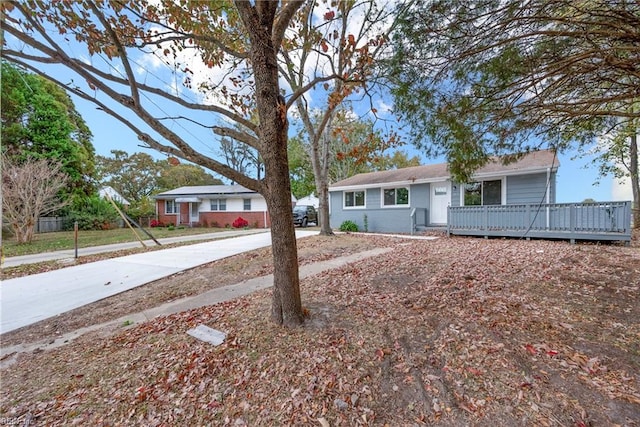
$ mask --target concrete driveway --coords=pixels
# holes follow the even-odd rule
[[[271,245],[271,236],[270,231],[220,240],[137,254],[90,263],[14,279],[4,280],[0,286],[0,333],[5,333],[119,293],[190,268],[244,252]],[[318,231],[296,230],[297,238],[318,234]]]

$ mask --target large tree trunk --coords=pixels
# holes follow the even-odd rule
[[[334,234],[330,225],[330,215],[328,199],[329,197],[328,188],[328,184],[326,178],[319,183],[317,183],[318,190],[320,225],[321,229],[320,234],[328,236]]]
[[[272,306],[272,318],[276,323],[288,326],[294,326],[303,323],[303,318],[300,291],[296,241],[292,210],[290,182],[287,157],[288,127],[286,106],[279,91],[276,49],[271,38],[275,11],[279,2],[258,2],[252,7],[245,3],[240,6],[243,22],[252,40],[250,55],[256,86],[256,104],[258,113],[261,151],[265,168],[265,175],[262,193],[266,200],[271,219],[271,229],[274,270],[274,280]]]
[[[328,198],[328,155],[324,152],[326,148],[324,143],[322,145],[324,149],[322,154],[318,153],[321,147],[319,143],[315,142],[312,148],[312,165],[314,172],[317,194],[319,201],[319,215],[320,235],[329,236],[334,235],[334,234],[330,226],[330,216]]]
[[[274,281],[271,317],[277,323],[286,326],[295,326],[302,323],[303,318],[299,283],[297,250],[290,193],[284,185],[285,177],[288,184],[289,178],[288,169],[283,177],[277,178],[272,177],[268,181],[268,186],[277,185],[275,191],[270,190],[266,198],[271,220],[272,247],[274,267]],[[269,168],[266,176],[270,175]]]
[[[321,135],[316,135],[312,143],[312,147],[310,155],[319,202],[319,215],[320,235],[329,236],[335,235],[330,225],[330,220],[328,184],[329,150],[328,143],[325,139],[327,133],[331,127],[332,120],[330,118],[327,127],[323,130]],[[308,131],[310,135],[313,135],[313,128],[309,127]]]
[[[638,155],[637,130],[631,137],[629,154],[630,152],[630,172],[631,184],[633,200],[632,204],[633,220],[633,228],[640,228],[640,183],[638,167]]]

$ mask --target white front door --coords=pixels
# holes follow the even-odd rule
[[[437,182],[431,183],[430,223],[437,225],[445,225],[447,222],[447,209],[451,202],[451,183],[447,180],[442,182]]]
[[[190,223],[194,223],[199,221],[199,213],[198,211],[199,207],[199,203],[197,202],[191,202],[190,205]]]

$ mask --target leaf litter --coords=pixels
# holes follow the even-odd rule
[[[429,241],[412,241],[375,237],[372,244],[394,248],[388,253],[302,280],[302,300],[309,315],[303,327],[287,330],[269,322],[270,290],[228,302],[155,319],[109,336],[87,335],[60,349],[21,356],[15,365],[2,370],[1,417],[53,425],[291,425],[328,426],[389,425],[606,425],[637,426],[640,419],[640,254],[637,249],[610,245],[571,245],[564,242],[446,238]],[[200,323],[225,332],[228,338],[218,348],[198,341],[185,333]]]

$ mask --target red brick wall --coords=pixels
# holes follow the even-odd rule
[[[179,214],[165,214],[165,200],[156,200],[157,211],[157,219],[166,225],[171,224],[178,225],[179,221]]]

